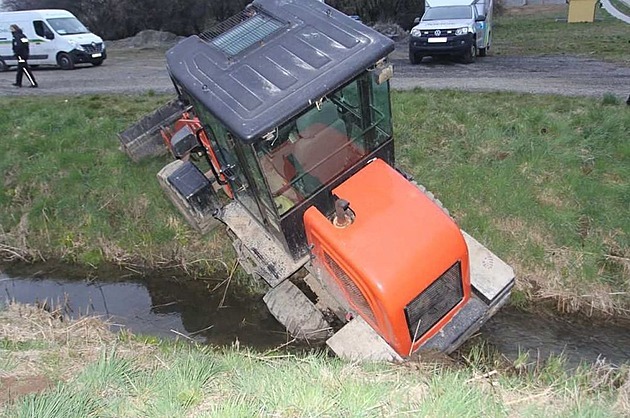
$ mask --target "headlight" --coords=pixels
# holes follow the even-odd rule
[[[421,30],[417,28],[413,28],[411,31],[411,36],[418,37],[422,36],[421,35]]]
[[[455,34],[458,35],[462,35],[466,34],[470,31],[468,27],[457,28]]]
[[[80,51],[84,51],[84,49],[78,42],[74,41],[69,41],[69,44],[75,49]]]

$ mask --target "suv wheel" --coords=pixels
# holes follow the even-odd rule
[[[473,63],[475,62],[477,54],[477,49],[475,40],[472,41],[471,45],[464,55],[464,62],[468,64]]]
[[[410,51],[409,54],[409,60],[412,65],[416,65],[420,63],[422,61],[423,57],[422,55],[415,54],[415,53]]]

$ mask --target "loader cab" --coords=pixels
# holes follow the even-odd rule
[[[332,216],[336,199],[331,190],[376,157],[393,164],[392,122],[388,82],[371,68],[340,88],[323,97],[253,141],[248,141],[233,133],[214,115],[182,87],[177,86],[183,99],[191,103],[209,138],[234,197],[242,203],[252,215],[281,241],[296,259],[307,252],[303,220],[304,211],[314,205],[322,212]]]
[[[122,134],[123,146],[135,156],[147,154],[145,146],[162,136],[176,160],[164,166],[157,176],[161,186],[193,228],[203,233],[220,223],[226,226],[240,265],[248,273],[265,281],[271,287],[263,299],[271,312],[296,339],[323,338],[336,354],[355,353],[362,359],[371,357],[377,345],[384,346],[379,359],[407,357],[421,346],[446,351],[454,349],[506,301],[514,279],[510,268],[471,238],[466,237],[433,196],[394,168],[389,78],[393,74],[386,57],[395,49],[392,40],[318,1],[254,0],[242,13],[197,36],[188,37],[167,52],[167,67],[180,97],[150,114]],[[219,199],[217,185],[221,185],[230,201]],[[329,333],[347,322],[331,339]],[[500,275],[491,272],[497,265]]]
[[[388,78],[392,72],[385,59],[394,49],[394,42],[321,2],[283,2],[275,0],[256,0],[241,13],[202,33],[184,40],[167,52],[167,66],[181,97],[191,105],[209,138],[209,146],[216,155],[221,175],[225,177],[234,196],[254,218],[278,239],[295,260],[308,253],[303,215],[309,207],[315,206],[323,213],[332,214],[336,202],[331,190],[376,157],[393,164],[394,155]]]

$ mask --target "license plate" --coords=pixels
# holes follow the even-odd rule
[[[99,58],[103,55],[100,53],[95,53],[91,55],[93,59],[94,58]]]
[[[428,38],[428,42],[431,43],[445,43],[447,42],[447,38],[445,37],[431,37],[433,38]]]

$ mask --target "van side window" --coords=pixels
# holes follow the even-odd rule
[[[34,21],[33,24],[35,32],[37,35],[46,39],[54,39],[54,36],[52,32],[44,22],[40,20],[41,21]]]

